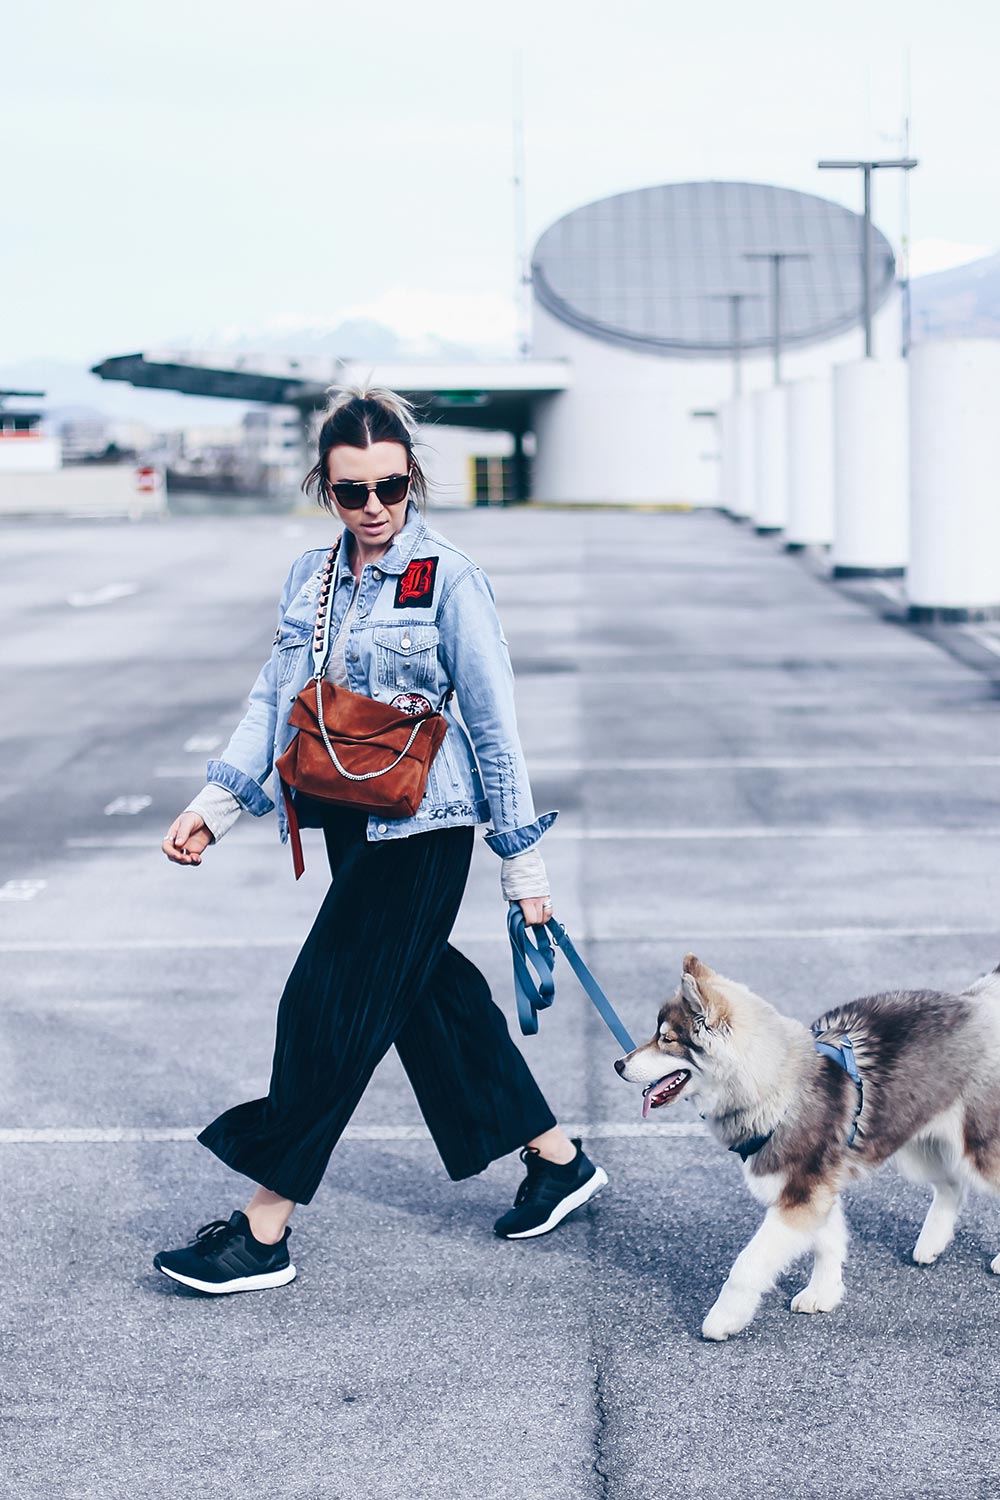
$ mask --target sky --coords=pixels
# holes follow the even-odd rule
[[[803,4],[801,0],[719,0],[699,6],[637,0],[509,0],[502,4],[230,0],[87,0],[8,0],[0,43],[0,121],[7,165],[0,194],[0,366],[44,356],[85,362],[135,350],[215,344],[370,317],[412,340],[437,336],[502,354],[516,350],[518,237],[512,181],[515,79],[521,77],[524,147],[524,236],[529,247],[552,221],[583,203],[637,186],[710,177],[774,182],[861,206],[856,174],[816,171],[819,157],[899,155],[909,94],[912,151],[921,161],[910,182],[910,225],[917,272],[956,263],[1000,246],[996,159],[1000,130],[1000,7],[975,0]],[[877,182],[875,220],[898,247],[902,230],[900,173]]]

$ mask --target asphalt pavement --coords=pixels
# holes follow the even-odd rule
[[[307,876],[296,884],[273,818],[244,818],[199,869],[168,865],[159,842],[236,723],[274,632],[276,600],[290,559],[333,538],[328,517],[235,515],[124,521],[0,522],[2,712],[0,800],[0,1183],[4,1211],[2,1495],[24,1500],[170,1500],[273,1493],[310,1500],[749,1500],[993,1500],[1000,1491],[1000,1282],[987,1268],[1000,1247],[998,1204],[972,1200],[951,1250],[930,1270],[909,1263],[928,1195],[886,1169],[849,1194],[848,1298],[834,1314],[805,1318],[787,1310],[806,1268],[783,1277],[748,1331],[723,1346],[700,1341],[700,1321],[761,1213],[687,1104],[644,1124],[638,1095],[612,1072],[617,1048],[563,967],[556,1004],[523,1048],[556,1110],[611,1175],[607,1190],[546,1239],[511,1245],[490,1233],[522,1174],[516,1156],[459,1185],[447,1180],[393,1053],[380,1068],[313,1203],[292,1218],[297,1280],[281,1290],[214,1299],[191,1296],[151,1270],[152,1254],[245,1202],[250,1186],[194,1142],[194,1132],[226,1106],[266,1092],[277,997],[324,893],[321,838],[307,830]],[[544,845],[557,911],[637,1035],[646,1035],[688,949],[806,1021],[849,996],[894,986],[960,986],[1000,961],[1000,634],[952,627],[955,652],[891,619],[893,598],[828,583],[822,564],[717,513],[438,511],[431,518],[490,574],[515,661],[521,729],[539,810],[561,809]],[[480,840],[454,941],[482,968],[515,1027],[498,860]]]

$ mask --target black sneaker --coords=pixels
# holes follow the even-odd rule
[[[255,1240],[245,1213],[235,1210],[228,1221],[216,1220],[197,1230],[196,1238],[187,1248],[157,1253],[153,1261],[154,1267],[178,1282],[204,1293],[215,1294],[276,1287],[290,1282],[297,1272],[289,1257],[287,1243],[291,1230],[286,1227],[282,1240],[272,1245]]]
[[[573,1138],[577,1151],[571,1163],[560,1165],[542,1158],[536,1147],[526,1147],[519,1153],[528,1173],[517,1190],[513,1208],[495,1222],[494,1231],[500,1237],[518,1239],[540,1236],[552,1230],[571,1212],[585,1203],[607,1184],[608,1178],[603,1168],[594,1165],[583,1152],[580,1138]]]

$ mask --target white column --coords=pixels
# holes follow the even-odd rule
[[[751,514],[753,506],[753,428],[747,397],[733,395],[720,403],[721,469],[719,504],[733,516],[741,519]]]
[[[754,429],[755,459],[755,501],[753,516],[757,530],[763,532],[780,531],[787,523],[787,450],[786,427],[786,388],[781,385],[753,393],[751,398]]]
[[[810,545],[829,545],[834,538],[834,472],[833,407],[832,381],[825,376],[792,382],[785,387],[787,406],[788,517],[786,529],[786,544],[791,551]]]
[[[737,508],[733,512],[742,520],[753,515],[756,503],[756,462],[752,395],[742,394],[735,398],[738,478],[736,489]]]
[[[833,561],[834,576],[893,575],[905,572],[909,551],[908,502],[908,381],[905,361],[872,359],[834,367],[834,473],[835,497]]]
[[[986,339],[946,339],[915,346],[911,358],[911,559],[907,582],[911,618],[950,620],[1000,617],[1000,343]]]

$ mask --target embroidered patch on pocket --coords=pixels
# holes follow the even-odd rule
[[[394,608],[399,609],[408,607],[431,608],[436,572],[439,559],[435,557],[412,560],[397,582],[394,601]]]
[[[431,708],[430,702],[420,694],[412,693],[402,693],[395,696],[391,701],[389,706],[408,715],[415,716],[430,712]]]

